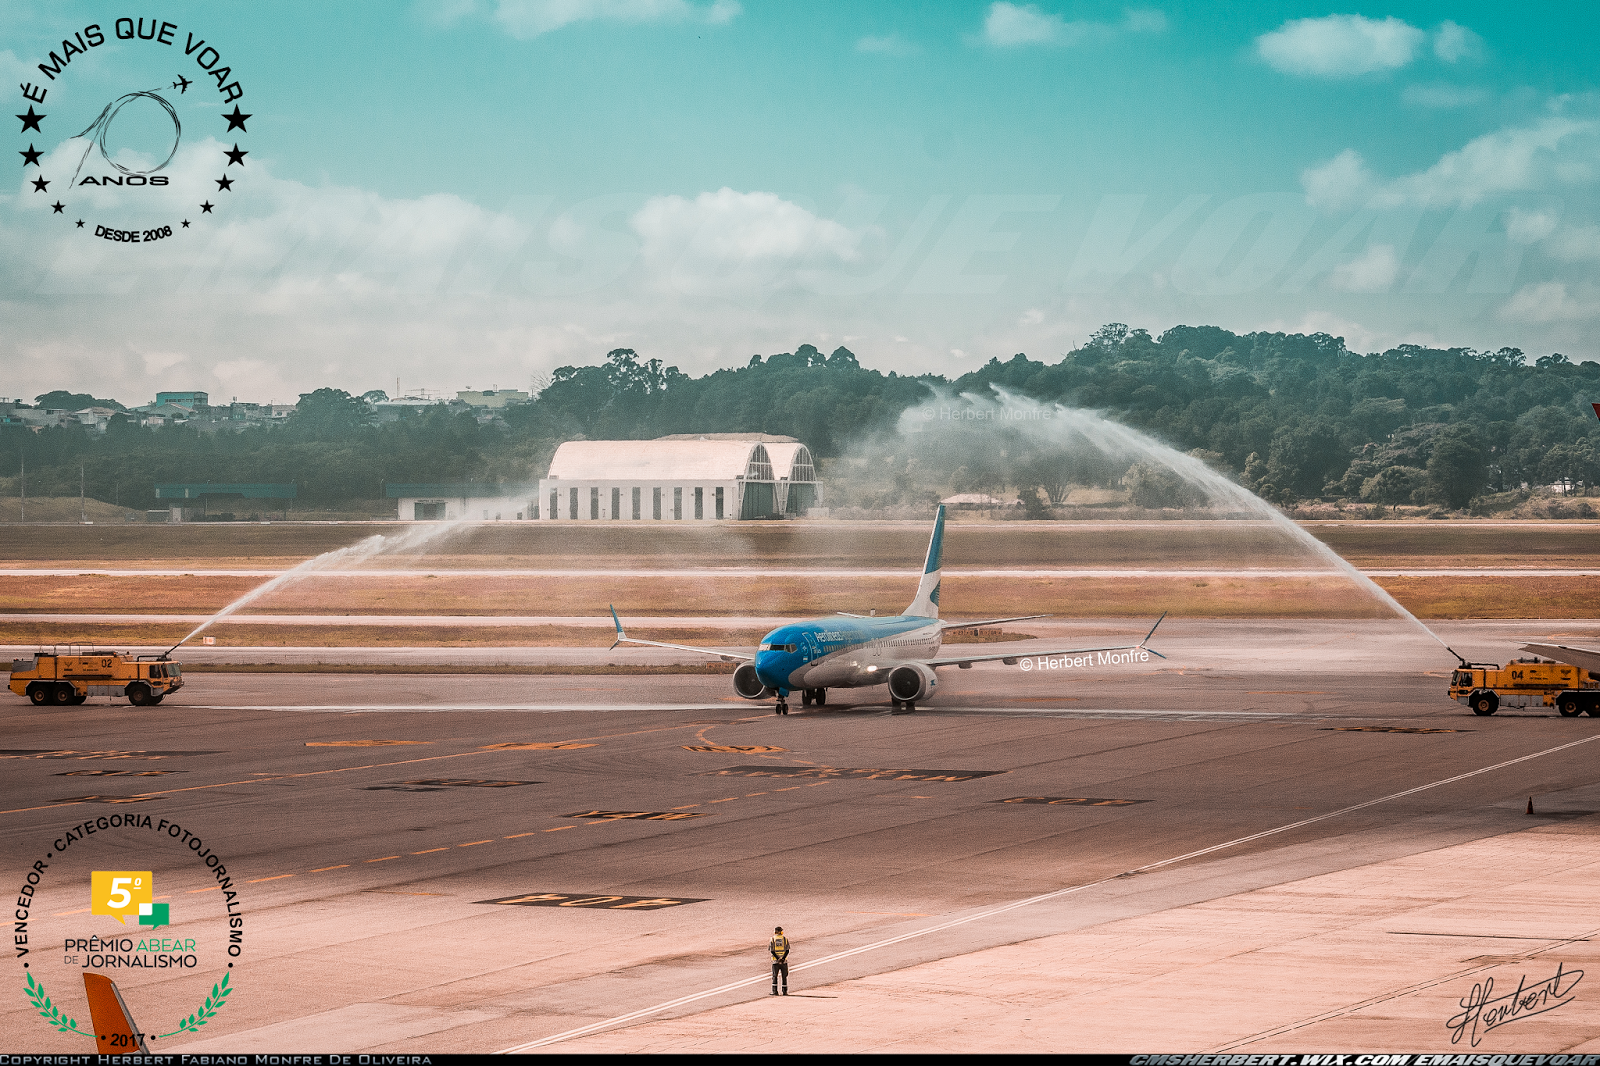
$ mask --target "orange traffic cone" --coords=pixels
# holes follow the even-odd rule
[[[1526,812],[1527,815],[1535,815],[1532,798],[1529,796]]]

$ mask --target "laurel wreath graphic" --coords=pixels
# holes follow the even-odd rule
[[[179,1021],[177,1030],[161,1034],[156,1039],[179,1035],[186,1032],[195,1032],[208,1023],[215,1014],[223,1007],[232,991],[230,975],[225,975],[219,984],[215,984],[200,1009]],[[29,973],[27,977],[27,994],[40,1016],[59,1031],[76,1033],[87,1036],[94,1035],[78,1028],[76,1019],[64,1016],[54,1005],[39,982]]]
[[[37,983],[31,973],[27,975],[27,994],[40,1015],[60,1032],[72,1032],[87,1036],[93,1035],[78,1029],[78,1024],[75,1019],[63,1016],[45,993],[41,983]]]
[[[159,1034],[158,1039],[196,1031],[203,1026],[225,1005],[226,999],[232,990],[229,983],[232,974],[224,975],[221,984],[215,984],[199,1010],[180,1021],[177,1029],[169,1033]]]

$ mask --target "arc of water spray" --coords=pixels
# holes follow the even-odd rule
[[[458,520],[433,526],[415,527],[406,533],[396,536],[373,535],[354,544],[319,555],[300,564],[244,594],[207,619],[163,654],[168,656],[213,625],[259,598],[296,582],[317,571],[344,568],[382,554],[417,548],[458,530],[465,522]]]
[[[1269,522],[1336,569],[1403,618],[1411,622],[1463,663],[1467,662],[1394,597],[1333,550],[1276,508],[1238,483],[1210,468],[1204,462],[1095,412],[1054,403],[1047,405],[991,384],[1002,408],[1008,407],[1034,417],[1017,418],[1015,424],[1030,428],[1063,423],[1072,431],[1102,449],[1156,461],[1214,500],[1221,499]],[[963,393],[960,398],[974,405],[994,405],[994,401],[975,394]]]

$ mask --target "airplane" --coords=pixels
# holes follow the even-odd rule
[[[172,83],[172,88],[180,88],[180,95],[185,93],[191,82],[180,74],[179,81]]]
[[[114,982],[103,975],[85,972],[83,977],[90,1008],[92,1023],[97,1039],[97,1055],[148,1054],[148,1048],[145,1035],[138,1027]]]
[[[945,507],[939,506],[916,595],[901,615],[878,617],[844,613],[780,626],[764,636],[753,655],[628,637],[612,604],[611,611],[617,635],[612,648],[624,643],[695,652],[742,664],[733,673],[734,692],[748,700],[776,699],[775,714],[789,714],[788,696],[799,690],[803,706],[826,704],[828,688],[856,688],[886,685],[895,711],[909,713],[936,691],[938,667],[970,668],[974,663],[996,661],[1011,665],[1035,656],[1090,655],[1125,652],[1166,657],[1146,646],[1165,616],[1165,612],[1139,643],[1089,648],[1041,648],[1020,656],[1016,652],[941,657],[942,634],[948,631],[1046,617],[1032,615],[959,622],[939,620],[939,606]]]

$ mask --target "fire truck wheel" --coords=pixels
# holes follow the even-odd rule
[[[1600,704],[1593,704],[1587,708],[1587,714],[1592,717],[1600,717]]]
[[[156,705],[161,703],[165,696],[165,692],[157,695],[153,695],[149,701],[151,705]]]
[[[152,695],[149,687],[141,683],[135,683],[129,685],[126,691],[126,695],[130,703],[135,706],[144,706],[152,702]]]
[[[1575,695],[1562,694],[1556,701],[1556,707],[1561,715],[1567,717],[1575,717],[1583,712],[1583,707]]]
[[[1498,695],[1492,691],[1479,690],[1471,695],[1470,704],[1475,714],[1481,716],[1493,715],[1498,710]]]
[[[36,682],[27,687],[27,696],[34,705],[43,705],[50,702],[51,694],[49,687]]]
[[[74,687],[70,684],[64,683],[58,683],[55,687],[53,694],[53,701],[58,705],[70,705],[75,700],[76,694]]]
[[[70,702],[75,705],[80,705],[86,702],[88,698],[87,692],[83,694],[76,694]]]

